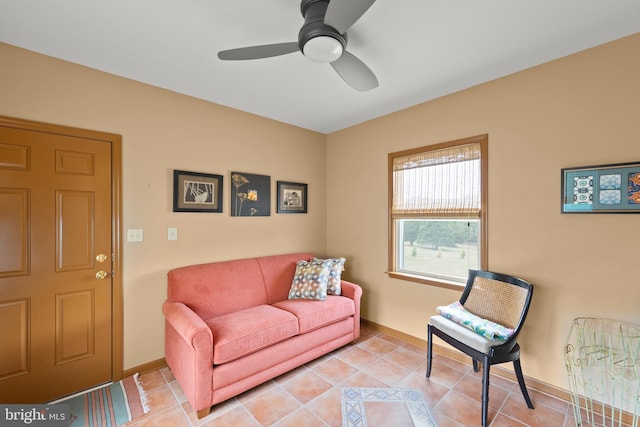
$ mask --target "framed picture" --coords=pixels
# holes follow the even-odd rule
[[[565,168],[561,170],[561,205],[562,213],[640,213],[640,162],[602,165],[573,168]]]
[[[270,176],[252,174],[241,172],[231,172],[231,216],[270,216]]]
[[[307,213],[307,184],[279,181],[277,183],[277,213]]]
[[[222,212],[223,175],[216,175],[178,170],[174,170],[173,207],[173,212]]]

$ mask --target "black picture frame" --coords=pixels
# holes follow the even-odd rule
[[[277,213],[307,213],[307,184],[303,183],[288,182],[282,181],[277,181]]]
[[[640,213],[640,162],[621,163],[567,168],[561,169],[561,210],[562,214],[587,213]]]
[[[173,212],[206,212],[221,213],[223,210],[222,202],[223,192],[223,176],[214,174],[203,173],[180,170],[173,170]]]
[[[270,216],[271,200],[270,194],[271,188],[271,184],[270,176],[254,174],[242,172],[231,172],[231,216]]]

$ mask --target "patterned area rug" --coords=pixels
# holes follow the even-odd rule
[[[122,380],[60,402],[69,405],[71,421],[71,427],[94,426],[114,427],[124,424],[149,412],[146,395],[138,378],[138,373]]]
[[[398,427],[410,426],[423,427],[438,427],[421,392],[414,389],[384,388],[341,388],[343,427],[358,427],[392,425]]]

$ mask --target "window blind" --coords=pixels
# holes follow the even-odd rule
[[[481,201],[481,147],[479,142],[435,150],[419,152],[393,158],[393,186],[392,217],[396,219],[422,217],[456,217],[467,218],[480,217]]]

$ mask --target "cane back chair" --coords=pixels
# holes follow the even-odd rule
[[[516,339],[524,323],[531,301],[533,290],[533,285],[522,279],[499,273],[480,270],[470,270],[466,286],[459,301],[464,309],[479,318],[508,328],[513,331],[508,337],[502,336],[497,339],[490,339],[443,315],[431,316],[428,328],[428,360],[426,378],[430,376],[432,364],[432,335],[436,335],[444,341],[472,358],[474,371],[479,372],[479,362],[483,366],[482,389],[482,426],[486,427],[488,414],[490,365],[512,362],[519,385],[527,405],[530,409],[534,408],[526,388],[520,362],[520,348]]]

